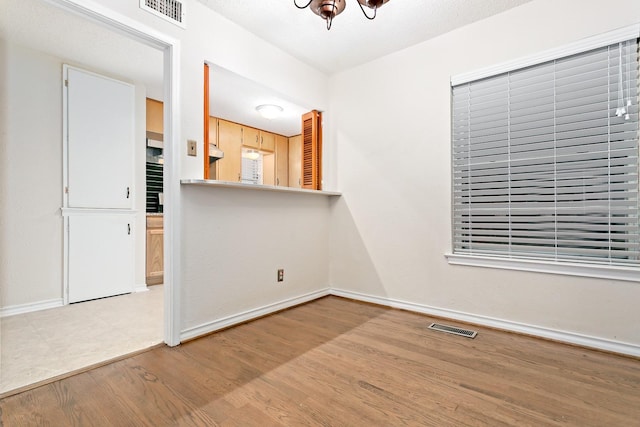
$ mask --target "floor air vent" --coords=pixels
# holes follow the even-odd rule
[[[186,28],[185,22],[184,3],[178,0],[140,0],[140,7],[150,12],[183,28]]]
[[[464,329],[436,323],[433,323],[427,328],[439,331],[471,338],[475,338],[477,332],[475,331]]]

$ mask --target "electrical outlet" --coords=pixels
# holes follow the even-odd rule
[[[197,154],[197,141],[193,140],[189,140],[187,141],[188,145],[188,155],[191,156],[196,156]]]
[[[283,282],[284,278],[284,269],[278,269],[277,272],[277,281],[279,282]]]

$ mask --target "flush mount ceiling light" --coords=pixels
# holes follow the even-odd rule
[[[271,104],[263,104],[265,105],[260,105],[255,108],[264,118],[269,119],[273,119],[279,117],[282,112],[283,112],[283,108],[277,105]]]
[[[249,149],[250,150],[243,150],[242,153],[242,157],[248,159],[253,160],[255,160],[259,159],[260,155],[260,154],[257,150],[253,150]]]
[[[301,6],[294,0],[294,5],[300,9],[308,7],[327,22],[327,29],[330,30],[333,18],[341,13],[346,8],[346,0],[309,0],[306,5]],[[390,0],[357,0],[360,7],[363,13],[367,19],[371,20],[375,19],[377,13],[377,9]],[[372,16],[368,15],[364,8],[365,6],[373,11]]]

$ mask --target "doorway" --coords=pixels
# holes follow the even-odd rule
[[[35,0],[13,0],[7,6],[7,16],[11,16],[12,19],[17,18],[21,12],[21,8],[25,11],[25,16],[31,19],[17,19],[22,30],[21,34],[30,33],[23,28],[28,24],[36,26],[39,18],[46,18],[48,23],[59,21],[65,28],[60,31],[60,34],[54,34],[53,40],[48,45],[45,40],[42,48],[34,49],[35,45],[28,49],[30,53],[23,55],[27,63],[36,57],[41,58],[50,65],[56,63],[56,58],[84,67],[88,67],[100,71],[110,67],[103,62],[98,61],[94,63],[89,60],[90,55],[79,54],[79,47],[77,41],[68,43],[61,43],[59,36],[70,28],[74,28],[78,31],[87,31],[83,35],[90,35],[96,32],[103,34],[108,33],[107,39],[113,37],[128,40],[130,48],[134,45],[142,46],[143,48],[155,50],[160,56],[160,66],[164,73],[164,81],[161,85],[161,96],[164,96],[166,108],[165,117],[172,117],[175,106],[173,100],[178,87],[175,82],[169,83],[175,74],[174,71],[177,67],[177,60],[175,54],[173,42],[166,41],[146,35],[152,31],[146,31],[145,28],[137,28],[125,27],[114,24],[123,21],[122,17],[107,11],[92,11],[91,8],[81,8],[73,5],[66,1],[60,0],[55,0],[48,3],[53,3],[54,5]],[[15,304],[11,307],[16,307],[28,313],[40,313],[49,312],[53,318],[58,315],[54,313],[57,306],[63,305],[59,302],[62,298],[61,271],[61,265],[53,270],[44,269],[42,265],[34,266],[30,266],[29,261],[33,261],[33,258],[41,260],[45,262],[56,257],[54,256],[33,256],[31,260],[26,259],[30,256],[28,249],[37,250],[36,246],[40,243],[34,239],[24,243],[25,249],[24,254],[25,262],[20,266],[26,275],[28,271],[42,270],[46,270],[46,276],[50,287],[58,288],[60,298],[39,298],[42,300],[36,303],[22,304]],[[164,290],[160,289],[137,294],[135,293],[130,295],[131,298],[145,294],[153,294],[162,296],[167,295],[160,304],[168,308],[165,309],[161,326],[164,330],[158,342],[162,342],[163,338],[165,342],[174,345],[179,342],[176,311],[173,309],[173,305],[176,301],[172,298],[172,273],[178,271],[178,269],[169,267],[166,272]],[[20,190],[27,193],[35,193],[33,185],[37,185],[44,186],[44,182],[57,182],[59,186],[62,180],[58,178],[62,173],[44,173],[43,169],[39,169],[36,163],[34,163],[31,172],[40,174],[36,183],[32,180],[22,183]],[[45,245],[41,245],[45,250],[49,251],[49,255],[55,254],[59,246],[57,242],[61,241],[62,229],[62,221],[57,207],[55,212],[51,209],[40,217],[47,215],[57,218],[52,221],[58,221],[58,231],[51,232],[48,228],[46,233],[40,233],[39,236],[52,235],[58,233],[57,240],[53,239]],[[96,310],[103,309],[107,306],[107,302],[113,302],[112,297],[100,300],[96,300],[91,310],[86,310],[85,319],[100,317]],[[167,206],[167,228],[171,223],[171,200],[173,200],[173,195],[179,191],[179,186],[177,188],[169,186],[165,192],[165,202]],[[41,139],[48,141],[46,149],[50,149],[54,145],[61,145],[60,134],[54,131],[49,134],[43,135]],[[12,326],[11,323],[16,323],[12,319],[17,319],[20,315],[16,314],[15,316],[0,318],[0,325],[3,331],[3,350],[5,347],[6,339],[8,334],[4,333],[7,327]],[[23,48],[27,43],[18,36],[14,37],[9,37],[16,45],[20,45],[20,49],[11,47],[13,49],[12,56],[18,49],[23,53]],[[167,140],[172,141],[176,132],[172,120],[168,120],[168,125]],[[83,303],[63,307],[79,313],[83,307],[87,308],[89,303]],[[15,295],[11,291],[3,293],[2,303],[7,304]],[[139,324],[131,324],[131,322],[123,321],[124,327],[130,330],[141,329]],[[50,49],[51,43],[69,48],[69,52],[61,52],[54,49]],[[22,331],[19,324],[17,330],[19,335],[24,335],[28,334],[28,324],[22,323]],[[61,155],[55,153],[46,157],[48,163],[61,159]],[[172,151],[170,147],[165,151],[165,156],[169,167],[171,164],[171,157]],[[57,74],[58,85],[56,89],[47,88],[44,92],[59,93],[60,76]],[[121,72],[109,70],[109,74],[114,74],[118,77],[126,77],[126,71]],[[172,256],[171,251],[166,251],[167,264],[171,265],[171,260]],[[36,345],[30,349],[24,348],[25,352],[35,352],[41,348]],[[171,233],[167,233],[167,237],[165,240],[165,247],[171,247],[168,243],[171,239]],[[60,206],[60,201],[58,198],[62,191],[58,191],[56,196],[52,198]],[[77,320],[71,323],[79,327],[84,326],[82,321]],[[42,117],[41,121],[46,120],[52,120],[46,113],[40,116]],[[33,73],[32,69],[23,70],[27,76]],[[6,375],[7,364],[3,362],[3,375]],[[24,126],[24,124],[17,121],[11,121],[12,125],[16,126],[20,124]],[[11,202],[12,192],[7,197],[7,201]],[[141,229],[144,229],[144,215],[142,215],[142,224]],[[21,282],[20,278],[15,275],[12,277],[17,278],[16,282]],[[136,56],[125,52],[126,57]],[[30,54],[40,49],[38,55]],[[16,182],[21,181],[14,177],[11,181]],[[2,305],[4,315],[6,313],[5,309],[6,305]],[[70,335],[62,331],[58,331],[62,335]],[[69,9],[77,14],[68,14]],[[165,178],[165,182],[171,182],[171,179]],[[3,25],[3,28],[7,28],[10,32],[11,28]],[[47,29],[52,29],[51,25],[47,25]],[[41,104],[42,99],[38,99],[38,103]],[[142,263],[142,271],[144,271],[144,263]],[[36,288],[33,293],[40,292]],[[96,44],[90,46],[95,49]],[[52,359],[50,364],[56,363]],[[43,92],[38,95],[42,98]],[[78,37],[81,39],[86,39],[86,37]],[[5,231],[3,223],[3,236]],[[164,88],[170,88],[173,90],[167,90]],[[50,95],[50,93],[44,93],[44,95]],[[140,186],[142,192],[144,186]],[[3,276],[3,284],[6,279]],[[42,295],[47,294],[43,290]],[[3,361],[6,361],[6,357],[3,357]],[[169,174],[175,173],[170,170]],[[60,73],[61,67],[57,69]],[[30,143],[35,139],[31,138]],[[141,242],[144,247],[144,240]],[[59,260],[58,264],[63,264]],[[144,282],[144,272],[142,281]],[[122,302],[122,306],[127,305]],[[30,96],[24,96],[25,99]],[[44,323],[48,320],[42,320]],[[51,310],[44,309],[54,308]],[[105,321],[109,323],[113,321]],[[116,28],[118,32],[114,31]],[[86,40],[83,41],[88,44]],[[104,339],[104,337],[98,337]],[[89,351],[95,353],[95,351]]]

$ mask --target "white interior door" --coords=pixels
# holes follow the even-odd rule
[[[65,67],[66,75],[67,105],[67,204],[68,208],[88,208],[131,209],[133,205],[132,201],[134,160],[133,156],[135,121],[135,91],[132,85],[71,67]]]
[[[69,284],[69,301],[70,303],[133,292],[134,286],[135,265],[134,246],[134,233],[135,215],[117,214],[89,214],[68,216]]]

